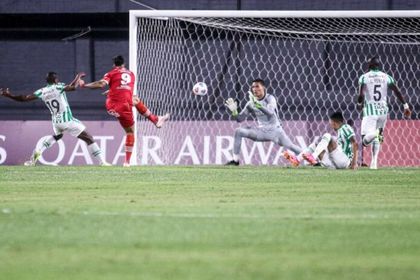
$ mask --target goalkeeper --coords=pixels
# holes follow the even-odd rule
[[[236,129],[234,139],[233,158],[225,165],[239,165],[239,156],[241,149],[242,138],[247,138],[258,142],[271,141],[292,151],[296,154],[301,154],[302,150],[299,146],[293,144],[282,128],[278,115],[277,103],[276,98],[272,95],[267,93],[264,81],[261,79],[256,79],[252,81],[251,92],[249,92],[249,96],[250,100],[242,111],[238,114],[238,105],[236,101],[231,98],[227,99],[225,104],[231,112],[233,117],[239,122],[244,121],[250,113],[255,116],[258,123],[258,127],[241,127]],[[298,160],[296,156],[287,151],[283,155],[294,164],[298,164]]]

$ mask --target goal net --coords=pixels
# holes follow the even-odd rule
[[[332,132],[328,124],[328,116],[335,111],[342,111],[346,119],[352,123],[360,143],[361,112],[357,108],[358,78],[367,71],[367,60],[375,55],[380,58],[382,70],[393,77],[413,111],[412,119],[404,120],[402,105],[392,93],[388,94],[390,111],[379,158],[379,166],[420,166],[420,12],[414,12],[286,12],[264,12],[142,11],[131,11],[130,50],[130,67],[138,77],[136,88],[141,99],[156,114],[171,113],[171,121],[159,130],[140,116],[137,123],[137,158],[139,164],[222,164],[230,160],[234,132],[237,127],[255,125],[252,118],[241,124],[234,122],[223,102],[230,97],[236,99],[242,109],[248,99],[248,90],[253,79],[260,78],[266,81],[268,92],[276,96],[283,127],[293,142],[304,148],[325,132]],[[255,143],[244,139],[240,160],[245,164],[287,165],[281,156],[282,148],[272,143]],[[205,82],[210,90],[206,96],[197,96],[192,93],[192,87],[197,82]],[[370,163],[370,149],[360,147],[362,161]]]

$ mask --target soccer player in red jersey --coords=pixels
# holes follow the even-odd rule
[[[126,167],[130,166],[130,161],[135,139],[134,134],[134,118],[132,108],[134,105],[139,113],[150,120],[159,129],[169,117],[169,113],[163,116],[157,116],[151,113],[149,109],[141,102],[139,98],[133,96],[135,78],[134,73],[124,67],[124,58],[118,54],[113,60],[114,66],[112,70],[105,74],[101,80],[86,84],[81,80],[80,85],[83,87],[93,89],[102,88],[108,85],[109,89],[107,92],[106,108],[109,114],[115,116],[119,121],[126,133],[126,138],[125,149],[126,155],[124,165]]]

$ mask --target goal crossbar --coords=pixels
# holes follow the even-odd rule
[[[388,17],[399,18],[420,17],[420,10],[411,10],[385,11],[381,10],[375,11],[357,11],[353,10],[341,11],[240,11],[218,10],[206,11],[208,10],[129,10],[130,17],[189,17],[228,17],[233,18],[237,17],[246,18],[322,18],[386,18]]]

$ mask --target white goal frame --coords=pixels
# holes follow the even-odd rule
[[[232,18],[420,18],[420,10],[397,10],[391,11],[387,10],[369,11],[350,10],[332,11],[272,11],[218,10],[129,10],[129,68],[137,78],[137,56],[138,52],[137,35],[138,30],[137,21],[138,18],[157,18],[164,19],[176,17],[181,18],[195,17]],[[138,138],[136,134],[136,140],[133,152],[132,164],[137,165],[138,153],[137,142]],[[136,78],[133,94],[137,96],[137,80]],[[135,126],[137,126],[137,111],[135,112]],[[135,129],[137,134],[137,127]]]
[[[154,18],[181,17],[236,17],[251,18],[255,17],[264,18],[276,17],[281,18],[366,18],[386,18],[391,17],[395,18],[420,17],[420,10],[376,11],[240,11],[218,10],[207,11],[205,10],[129,10],[129,59],[130,69],[137,77],[137,60],[136,58],[138,49],[136,44],[137,40],[137,26],[136,19],[141,17]]]

